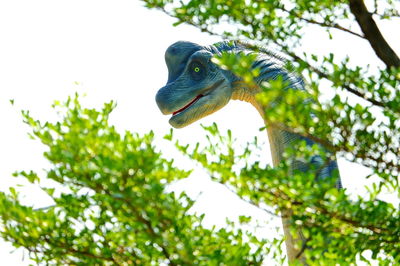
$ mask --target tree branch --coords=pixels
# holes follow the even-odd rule
[[[351,87],[350,84],[343,83],[342,85],[341,83],[341,87],[355,95],[371,103],[376,106],[383,107],[381,108],[386,108],[387,106],[386,104],[372,97],[367,96],[366,94]],[[319,76],[328,80],[331,80],[330,75],[326,73],[316,67],[315,67],[311,65],[306,61],[294,53],[289,51],[285,51],[287,55],[291,56],[294,59],[299,62],[306,63],[309,68]]]
[[[365,36],[350,30],[336,23],[330,24],[325,22],[321,22],[311,19],[305,18],[300,15],[292,10],[288,10],[284,8],[281,9],[281,10],[296,17],[301,20],[305,21],[311,24],[315,24],[320,26],[323,27],[332,28],[354,35],[363,39],[366,39]]]
[[[296,254],[296,259],[299,259],[306,249],[307,247],[307,243],[310,239],[311,241],[311,237],[308,238],[304,240],[303,241],[301,249],[297,255]]]
[[[363,0],[349,0],[349,5],[351,11],[355,17],[365,37],[369,42],[371,46],[379,58],[385,63],[388,68],[393,67],[400,67],[400,59],[394,51],[385,40],[375,22],[371,14],[367,9]]]
[[[125,203],[130,207],[138,220],[139,221],[143,223],[147,228],[148,233],[152,236],[152,237],[154,241],[152,242],[156,244],[160,247],[163,254],[169,262],[169,265],[173,266],[177,265],[171,257],[171,255],[165,246],[163,245],[158,241],[156,241],[160,236],[155,232],[152,225],[150,221],[141,216],[139,212],[132,203],[131,201],[127,200],[124,198],[116,198],[107,190],[102,187],[101,186],[100,191],[102,191],[109,196],[117,200],[123,201]]]

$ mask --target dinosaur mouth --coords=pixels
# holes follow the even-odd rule
[[[174,112],[173,111],[173,116],[185,110],[195,103],[196,102],[202,97],[203,97],[205,96],[201,94],[196,97],[190,102],[186,105],[180,109]]]
[[[174,116],[186,110],[193,105],[200,99],[208,95],[214,90],[222,84],[224,80],[219,80],[208,88],[205,89],[203,94],[200,94],[193,99],[187,104],[183,107],[178,110],[173,112],[172,116]]]

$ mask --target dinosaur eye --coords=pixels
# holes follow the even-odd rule
[[[189,70],[190,74],[193,79],[194,80],[198,81],[204,78],[206,73],[205,67],[200,63],[195,61],[190,65]]]

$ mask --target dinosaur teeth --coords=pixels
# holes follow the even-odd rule
[[[186,105],[180,109],[174,112],[173,111],[173,115],[175,115],[183,111],[189,107],[193,104],[199,99],[205,95],[199,94],[201,95],[199,95],[196,97],[190,102]]]

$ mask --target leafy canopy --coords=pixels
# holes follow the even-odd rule
[[[204,265],[218,265],[221,261],[228,265],[237,265],[260,264],[266,243],[241,230],[233,230],[233,224],[227,228],[219,229],[207,229],[202,226],[202,217],[187,213],[194,202],[183,193],[176,196],[174,192],[166,192],[166,186],[171,182],[187,177],[189,173],[173,167],[173,161],[164,159],[152,144],[155,135],[151,132],[142,136],[128,131],[121,135],[108,121],[109,115],[116,105],[112,102],[108,103],[100,110],[83,108],[80,104],[77,97],[68,99],[65,105],[54,107],[62,110],[63,117],[60,121],[53,123],[35,120],[27,111],[23,113],[25,122],[32,128],[33,136],[48,147],[44,155],[53,166],[47,170],[45,178],[33,172],[17,172],[15,175],[37,185],[53,199],[55,205],[39,209],[23,205],[20,201],[18,191],[12,187],[9,193],[0,193],[0,206],[1,236],[16,247],[23,247],[29,251],[29,256],[38,263],[54,264],[103,265],[158,265],[162,264],[179,265],[195,264]]]
[[[293,210],[292,227],[302,227],[306,236],[305,246],[300,249],[310,264],[330,259],[336,263],[355,262],[356,258],[364,259],[363,254],[372,253],[373,258],[381,258],[380,263],[385,264],[400,260],[399,253],[400,239],[398,223],[399,208],[378,199],[383,191],[390,191],[400,198],[399,176],[400,126],[400,59],[380,31],[377,21],[389,20],[394,23],[399,16],[399,4],[393,0],[379,1],[350,0],[346,1],[256,0],[208,1],[142,0],[147,7],[160,10],[176,19],[176,25],[182,23],[190,24],[204,32],[227,39],[244,41],[248,48],[256,52],[271,53],[265,46],[281,53],[290,63],[288,68],[305,78],[307,85],[306,92],[282,89],[286,86],[279,78],[259,85],[261,92],[257,97],[265,112],[264,118],[268,125],[303,135],[324,146],[330,153],[369,168],[376,182],[369,188],[369,194],[363,199],[349,200],[345,190],[337,191],[320,182],[314,184],[315,168],[306,173],[291,173],[288,166],[292,157],[307,159],[311,154],[318,154],[328,162],[333,158],[317,147],[307,147],[300,142],[286,152],[286,157],[279,167],[272,169],[264,169],[250,164],[239,173],[229,173],[229,167],[237,163],[238,157],[230,153],[217,155],[221,160],[211,164],[205,156],[206,151],[194,150],[190,155],[213,173],[218,181],[232,185],[241,196],[257,205],[265,204]],[[339,33],[350,42],[356,39],[366,42],[371,48],[370,53],[364,55],[371,60],[372,65],[363,65],[353,59],[351,54],[343,57],[337,57],[333,51],[324,54],[304,49],[301,44],[306,33],[319,27],[318,38],[330,39],[333,48]],[[214,62],[238,75],[251,86],[255,85],[256,70],[251,69],[253,54],[237,56],[226,53],[213,58]],[[380,237],[386,229],[389,238],[385,240]],[[389,227],[377,229],[383,224]],[[212,146],[210,151],[219,151]],[[326,101],[326,94],[332,96]]]
[[[327,161],[331,160],[329,153],[317,146],[308,147],[301,141],[285,152],[285,159],[277,168],[265,167],[249,159],[249,154],[259,147],[256,142],[249,144],[239,155],[232,145],[234,139],[231,133],[220,134],[216,125],[207,128],[209,141],[192,147],[177,143],[177,148],[207,169],[215,180],[229,186],[243,199],[258,207],[271,206],[277,215],[284,208],[292,210],[291,222],[293,234],[297,234],[300,225],[307,242],[299,248],[309,264],[354,264],[360,259],[368,262],[366,255],[370,254],[383,266],[400,261],[400,242],[399,207],[379,199],[383,190],[394,192],[400,197],[399,181],[400,119],[399,69],[400,60],[380,33],[375,21],[399,17],[396,1],[370,1],[368,6],[361,0],[337,1],[294,1],[259,0],[204,1],[144,0],[147,7],[160,9],[177,19],[177,23],[188,23],[208,33],[220,35],[225,38],[246,40],[252,50],[267,52],[263,47],[272,47],[283,53],[292,64],[292,69],[307,80],[307,93],[281,89],[285,85],[279,80],[259,85],[263,92],[257,97],[266,112],[265,120],[270,124],[311,138],[339,156],[368,167],[376,181],[365,198],[351,199],[345,190],[332,189],[333,180],[314,182],[318,169],[311,168],[307,173],[290,171],[291,158],[308,160],[310,156],[318,154]],[[260,264],[270,252],[279,265],[282,239],[261,240],[229,224],[223,229],[207,229],[202,226],[202,218],[188,213],[193,201],[183,194],[179,196],[165,190],[166,186],[173,181],[186,177],[188,173],[173,166],[173,162],[164,159],[152,144],[153,134],[140,135],[128,132],[121,134],[108,123],[108,116],[116,105],[109,103],[100,110],[82,108],[76,96],[66,102],[62,119],[54,123],[43,123],[24,113],[25,122],[32,127],[33,135],[49,148],[45,155],[52,165],[44,178],[33,172],[20,172],[15,175],[40,186],[54,200],[54,205],[44,209],[34,209],[21,203],[17,189],[12,187],[9,193],[0,193],[1,237],[19,247],[25,247],[36,263],[95,265],[133,264],[146,265],[170,264],[239,265]],[[299,53],[304,32],[311,25],[321,27],[334,42],[336,30],[363,40],[371,45],[371,59],[377,57],[381,62],[378,67],[359,65],[349,57],[339,58],[332,54]],[[238,58],[223,54],[213,59],[220,65],[242,77],[245,82],[252,84],[257,71],[249,71],[252,54]],[[320,101],[322,88],[328,89],[334,95],[327,101]],[[274,105],[269,104],[278,98],[287,100]],[[245,165],[242,169],[233,171],[233,165]],[[53,180],[53,185],[49,186],[46,180]],[[249,221],[245,216],[240,221]]]

